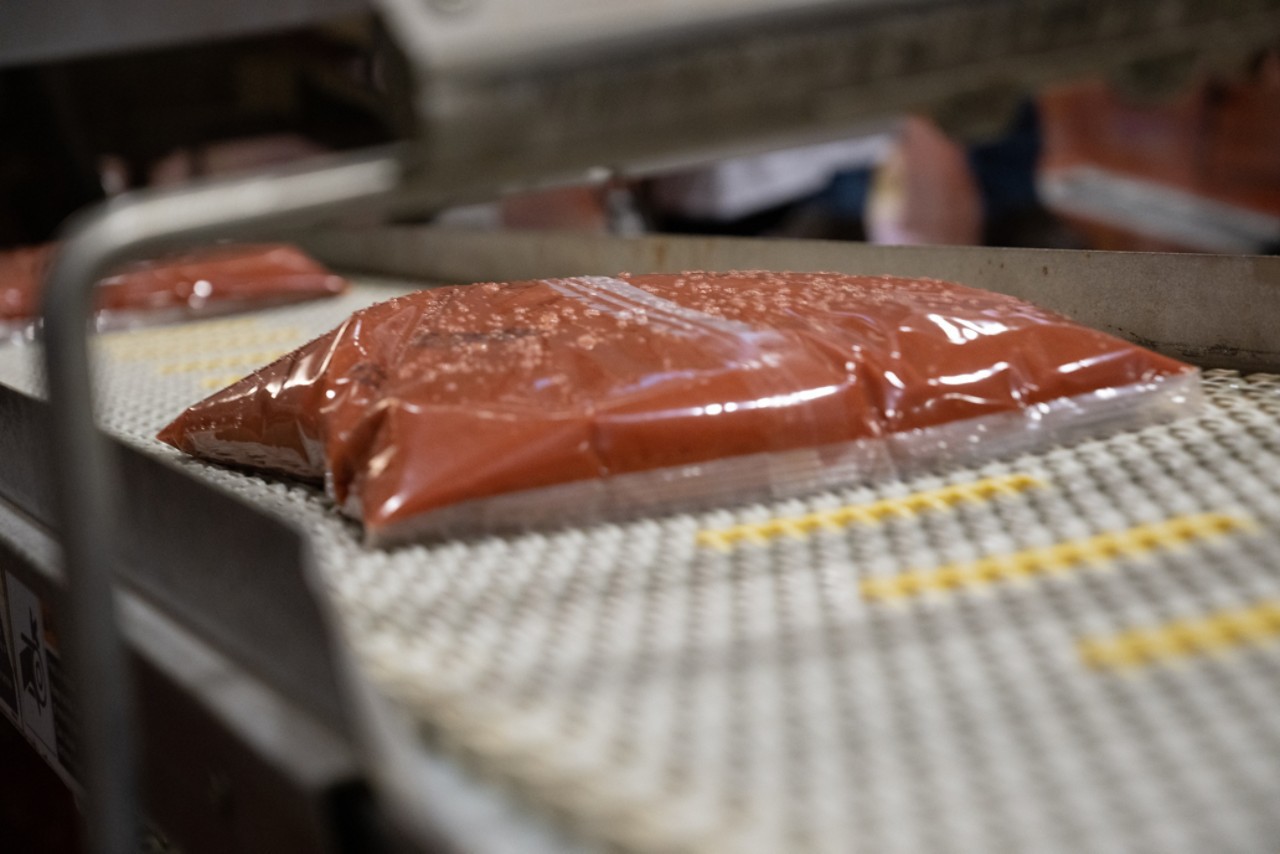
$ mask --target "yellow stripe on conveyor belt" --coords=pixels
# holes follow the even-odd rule
[[[988,556],[975,561],[945,565],[934,569],[908,571],[894,576],[867,578],[860,583],[861,593],[870,600],[897,599],[1021,579],[1027,579],[1075,569],[1083,565],[1103,565],[1120,558],[1137,557],[1256,528],[1255,522],[1247,518],[1217,513],[1183,516],[1078,540],[1066,541],[1049,546],[1029,549],[1005,555]]]
[[[122,340],[108,342],[107,351],[113,358],[123,361],[150,361],[189,357],[193,348],[198,350],[203,348],[225,350],[259,349],[271,345],[293,347],[305,340],[305,336],[298,328],[262,329],[248,328],[223,332],[200,329],[190,331],[185,335],[170,333],[165,337],[136,342],[130,342]]]
[[[1132,629],[1110,637],[1086,639],[1079,643],[1079,654],[1087,664],[1102,669],[1118,669],[1165,662],[1230,649],[1260,644],[1280,637],[1280,600],[1261,601],[1245,608],[1216,611],[1203,616],[1176,620],[1152,627]]]
[[[1046,485],[1040,479],[1028,474],[1014,474],[979,480],[877,501],[872,503],[847,506],[793,517],[779,517],[756,523],[745,524],[722,529],[704,529],[697,534],[698,545],[727,549],[743,542],[761,544],[784,536],[801,537],[818,530],[839,528],[855,524],[877,524],[892,517],[908,517],[929,511],[948,510],[959,504],[984,502],[1002,495],[1016,494]]]
[[[274,350],[217,356],[201,359],[162,365],[157,369],[160,374],[171,374],[201,372],[217,370],[225,370],[238,367],[255,368],[273,361],[290,351],[275,349]]]
[[[227,387],[235,383],[249,375],[249,372],[243,372],[220,374],[202,378],[199,383],[201,388],[208,391],[216,391]]]
[[[192,324],[174,325],[170,324],[122,330],[104,333],[100,338],[100,343],[110,350],[121,349],[129,349],[139,345],[146,346],[165,343],[176,340],[187,341],[192,335],[213,334],[242,333],[255,331],[261,328],[259,320],[253,317],[233,317],[207,320]]]

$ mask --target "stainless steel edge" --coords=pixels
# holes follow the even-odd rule
[[[1024,0],[757,0],[739,4],[718,0],[651,3],[499,0],[376,0],[404,52],[417,85],[413,101],[420,122],[414,146],[431,175],[484,175],[501,184],[593,167],[633,170],[676,153],[710,159],[726,150],[774,147],[782,134],[800,142],[848,135],[856,125],[911,113],[929,113],[954,132],[981,137],[1001,131],[1027,93],[1053,82],[1109,73],[1133,87],[1160,90],[1203,70],[1241,62],[1272,40],[1280,14],[1269,2],[1205,4],[1191,1],[1059,0],[1049,3]]]
[[[141,593],[168,614],[335,731],[346,732],[347,724],[340,688],[327,655],[330,630],[301,568],[309,559],[306,541],[295,528],[185,475],[136,450],[111,441],[126,500],[119,515],[118,572],[123,584]],[[0,468],[0,497],[47,531],[54,521],[53,488],[46,475],[50,462],[46,438],[49,413],[45,404],[0,385],[0,451],[7,464]]]
[[[359,797],[371,781],[378,811],[374,825],[357,827],[345,841],[351,850],[372,851],[385,840],[403,850],[561,852],[576,850],[572,841],[550,826],[532,820],[503,792],[488,788],[445,758],[423,748],[412,724],[366,680],[348,648],[324,635],[327,602],[300,585],[299,555],[287,553],[297,534],[255,508],[239,508],[208,485],[171,471],[179,483],[163,488],[146,483],[163,465],[121,445],[120,462],[131,504],[149,504],[161,492],[164,505],[186,516],[182,529],[155,525],[154,513],[142,512],[126,525],[132,558],[121,563],[117,599],[135,681],[143,814],[185,852],[327,851],[337,844],[335,806],[341,797]],[[65,609],[65,585],[47,523],[51,510],[50,484],[39,475],[46,451],[40,441],[47,411],[43,404],[0,385],[0,455],[8,461],[32,457],[28,478],[11,465],[0,466],[0,569],[14,572],[52,608],[58,624]],[[336,677],[357,721],[357,743],[339,714]]]
[[[661,236],[622,238],[548,232],[489,232],[415,226],[324,231],[295,237],[334,266],[367,272],[457,282],[630,272],[749,269],[796,270],[935,277],[1022,297],[1129,340],[1205,367],[1225,367],[1248,371],[1280,371],[1280,257],[1137,253],[967,247],[892,247],[843,242]]]
[[[139,744],[144,815],[185,852],[273,852],[285,850],[333,851],[330,804],[334,792],[353,785],[360,774],[351,745],[340,734],[234,663],[144,600],[128,592],[118,592],[117,602],[135,681],[133,699],[141,721]],[[66,593],[57,565],[57,551],[47,532],[0,501],[0,572],[32,590],[42,601],[46,625],[57,636],[66,628]],[[58,729],[59,758],[49,760],[75,792],[80,787],[66,761],[74,764],[78,732]],[[60,697],[74,707],[78,697]]]
[[[54,5],[38,0],[4,0],[4,26],[0,26],[0,66],[67,60],[84,56],[160,47],[308,25],[368,11],[365,0],[279,0],[269,3],[241,0],[172,3],[165,0],[73,0]]]

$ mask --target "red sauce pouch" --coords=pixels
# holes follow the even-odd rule
[[[100,331],[169,322],[267,307],[340,294],[348,288],[348,282],[293,246],[281,244],[223,244],[154,260],[132,262],[98,283],[96,324]],[[0,329],[15,337],[32,337],[38,312],[43,279],[57,249],[55,243],[0,252]]]
[[[322,483],[341,508],[362,522],[370,542],[384,543],[423,536],[525,529],[795,495],[852,482],[1030,450],[1190,411],[1200,399],[1196,369],[1013,298],[942,281],[818,273],[746,272],[591,277],[447,287],[417,293],[365,308],[325,335],[190,408],[159,434],[160,440],[206,460]]]

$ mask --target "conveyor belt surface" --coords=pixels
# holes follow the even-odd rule
[[[844,490],[804,500],[547,533],[370,550],[316,490],[181,460],[184,470],[298,522],[309,533],[348,637],[377,684],[418,723],[424,749],[440,751],[584,840],[633,850],[1104,851],[1269,851],[1280,836],[1280,584],[1280,377],[1208,373],[1208,406],[1201,417],[968,470]],[[236,318],[101,337],[102,421],[127,442],[176,458],[149,437],[183,407],[391,291],[366,285],[341,299]],[[34,349],[0,349],[0,383],[35,392]]]

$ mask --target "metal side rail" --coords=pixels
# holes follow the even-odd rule
[[[124,590],[115,595],[132,683],[130,707],[136,710],[142,799],[148,817],[159,817],[164,835],[191,852],[334,851],[343,834],[370,835],[374,830],[356,827],[366,820],[369,797],[351,747],[341,733],[211,644],[168,609],[141,594]],[[75,719],[79,698],[67,672],[65,650],[59,645],[68,628],[67,592],[58,567],[56,546],[45,527],[11,505],[0,501],[0,627],[7,629],[0,645],[0,667],[13,667],[14,696],[0,695],[0,707],[72,790],[83,795],[82,743]],[[197,551],[186,553],[178,565],[201,563]],[[12,666],[4,649],[14,637]]]

